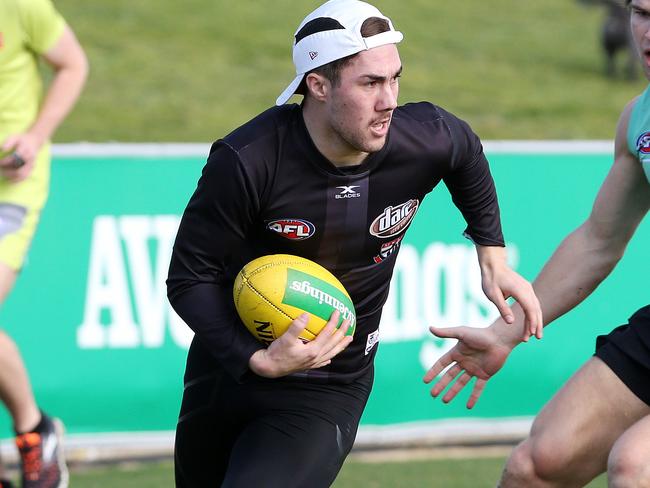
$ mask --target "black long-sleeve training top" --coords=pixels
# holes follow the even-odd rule
[[[218,364],[239,380],[246,378],[250,356],[263,346],[247,330],[236,315],[232,294],[233,279],[245,263],[259,256],[278,253],[296,254],[320,263],[340,279],[353,300],[357,314],[357,327],[352,344],[325,367],[292,376],[301,381],[350,382],[370,368],[376,349],[381,310],[386,299],[401,240],[426,196],[442,179],[468,224],[465,233],[477,245],[504,246],[495,186],[479,139],[464,121],[428,102],[403,105],[395,110],[385,146],[354,169],[337,168],[317,150],[306,129],[299,104],[271,108],[213,144],[198,185],[183,214],[173,251],[168,280],[168,295],[172,306],[196,334],[194,347],[208,350],[216,363],[203,365],[207,370]]]

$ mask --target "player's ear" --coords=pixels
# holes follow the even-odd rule
[[[313,72],[308,74],[305,78],[305,83],[307,91],[313,98],[320,101],[324,101],[327,97],[331,85],[328,79],[317,73]]]

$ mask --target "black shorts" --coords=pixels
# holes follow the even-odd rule
[[[596,350],[595,355],[604,361],[635,395],[650,406],[650,304],[635,312],[629,319],[628,324],[621,325],[607,335],[598,336],[596,343]]]
[[[314,384],[282,380],[267,380],[256,377],[239,384],[222,369],[196,376],[189,357],[183,399],[176,432],[175,449],[175,475],[177,488],[205,488],[209,487],[248,488],[328,487],[332,484],[353,444],[360,419],[372,387],[373,375],[372,368],[369,373],[349,384]]]

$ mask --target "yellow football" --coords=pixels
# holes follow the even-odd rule
[[[295,255],[277,254],[259,257],[245,265],[236,277],[233,289],[235,307],[243,323],[254,336],[265,344],[269,344],[285,332],[293,320],[305,312],[309,313],[310,319],[307,326],[299,338],[306,342],[312,340],[326,324],[334,310],[340,310],[339,327],[344,319],[350,319],[350,326],[346,335],[353,335],[356,324],[356,316],[353,303],[348,293],[338,279],[324,267],[310,260]]]

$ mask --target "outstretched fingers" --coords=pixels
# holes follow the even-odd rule
[[[445,394],[442,399],[443,403],[448,403],[454,399],[461,390],[465,387],[472,377],[471,375],[464,371],[463,372],[454,383],[451,387]]]
[[[436,397],[463,371],[458,364],[455,364],[446,371],[434,385],[431,390],[431,396]]]
[[[474,377],[465,371],[458,378],[449,390],[445,394],[441,400],[445,403],[450,403],[463,389],[469,382]],[[476,381],[466,405],[469,410],[474,407],[478,401],[486,385],[486,380],[476,378]]]
[[[434,326],[430,326],[429,329],[432,334],[440,338],[462,339],[465,328],[463,326],[457,327],[440,328]]]
[[[474,407],[478,401],[485,387],[487,380],[477,378],[474,387],[466,405],[469,410]]]
[[[428,384],[442,372],[446,368],[453,362],[451,350],[439,358],[426,373],[423,379],[424,382]]]

